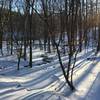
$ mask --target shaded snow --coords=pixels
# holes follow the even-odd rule
[[[13,55],[14,56],[7,56],[1,57],[0,55],[0,67],[2,67],[0,70],[0,100],[83,100],[98,100],[98,98],[100,98],[99,94],[100,78],[99,80],[100,74],[97,73],[100,73],[100,58],[99,60],[100,55],[97,55],[97,59],[89,60],[86,59],[89,57],[94,57],[94,53],[92,53],[92,50],[88,50],[88,52],[87,53],[84,49],[82,53],[78,54],[75,70],[74,68],[74,84],[77,90],[73,92],[72,93],[68,86],[65,82],[65,80],[62,74],[62,72],[56,54],[48,54],[48,57],[52,57],[53,58],[52,62],[48,63],[43,63],[41,56],[41,54],[45,54],[44,53],[43,51],[35,50],[34,49],[35,53],[33,53],[33,68],[30,69],[22,66],[26,65],[24,61],[22,59],[21,62],[20,67],[21,67],[20,71],[18,71],[16,70],[17,64],[17,57]],[[62,58],[64,64],[66,65],[69,58],[63,55]]]

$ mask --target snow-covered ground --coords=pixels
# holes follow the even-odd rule
[[[33,68],[23,67],[23,66],[27,64],[22,60],[21,59],[20,70],[18,71],[16,70],[17,66],[17,56],[14,55],[10,56],[0,56],[0,100],[99,100],[100,96],[99,94],[100,92],[100,54],[97,55],[95,59],[89,60],[86,59],[89,57],[94,57],[94,54],[91,49],[90,51],[89,49],[87,53],[84,49],[83,52],[79,53],[77,59],[76,66],[74,70],[74,84],[76,88],[76,91],[72,92],[66,83],[63,76],[59,63],[58,59],[56,54],[48,54],[48,56],[52,58],[50,63],[44,63],[42,60],[41,54],[44,54],[44,52],[39,50],[40,49],[35,49],[37,50],[33,50]],[[66,64],[68,59],[66,56],[62,55],[63,64],[64,63]]]

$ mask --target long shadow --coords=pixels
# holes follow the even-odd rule
[[[0,82],[0,89],[5,89],[11,87],[17,86],[18,84],[18,82]]]
[[[13,89],[7,90],[1,93],[0,92],[0,96],[7,95],[5,94],[16,92],[24,89],[22,88],[18,88],[20,89]],[[3,99],[2,98],[2,100],[3,100]]]
[[[16,66],[16,61],[7,61],[3,60],[1,61],[0,62],[0,75],[4,75],[2,74],[6,75],[8,73],[12,72],[14,68],[15,70]]]
[[[56,69],[49,72],[44,73],[46,74],[42,74],[42,75],[44,78],[41,79],[41,76],[40,76],[33,81],[37,81],[34,83],[32,81],[34,80],[26,82],[26,84],[31,83],[32,82],[33,83],[28,85],[34,85],[41,82],[43,80],[48,79],[46,78],[50,77],[50,75],[58,73],[58,72],[62,70],[57,69],[59,70]],[[94,67],[97,63],[90,65],[88,70],[85,72],[84,73],[76,82],[75,82],[77,86],[83,79],[84,81],[84,79],[88,74],[89,72],[93,70]],[[30,95],[29,94],[29,98],[31,96],[34,97],[31,95],[35,95],[34,94]],[[85,62],[84,61],[84,59],[80,64],[81,66],[81,63]],[[68,94],[66,95],[69,96],[72,92]],[[27,100],[28,96],[25,98]],[[46,77],[44,77],[45,75]],[[79,67],[80,67],[80,66],[79,65]],[[48,73],[49,73],[49,74],[48,75]],[[51,96],[52,96],[52,95],[51,94]]]
[[[45,92],[43,92],[34,96],[31,95],[31,98],[30,97],[30,96],[25,98],[25,100],[27,100],[28,97],[29,99],[33,99],[33,98],[37,100],[39,100],[41,98],[44,100],[50,100],[48,99],[52,100],[52,97],[55,96],[55,100],[66,100],[64,99],[60,99],[58,98],[62,95],[49,91]]]
[[[41,75],[35,79],[27,82],[24,84],[29,84],[31,86],[41,82],[42,81],[50,77],[50,76],[55,74],[61,71],[62,70],[58,67],[59,68],[53,69],[49,71],[44,74]],[[87,70],[88,71],[86,71],[82,74],[83,75],[79,77],[81,78],[77,78],[79,79],[75,81],[75,85],[77,86],[82,80],[84,80],[89,73],[90,72],[92,71],[94,67],[98,62],[94,64],[91,64]],[[84,62],[84,61],[85,60],[81,61]],[[33,71],[32,70],[32,72],[33,72]],[[29,73],[30,73],[30,72],[29,71]],[[26,73],[25,72],[25,74],[26,74]],[[45,77],[44,78],[44,76],[45,76]],[[34,81],[34,82],[33,83],[33,81]],[[68,95],[67,94],[67,96],[68,96]]]
[[[30,73],[33,73],[42,69],[44,69],[51,66],[52,64],[53,63],[48,63],[44,64],[44,63],[41,65],[37,65],[39,66],[38,68],[36,64],[35,66],[33,62],[33,66],[32,70],[25,71],[23,74],[23,70],[26,68],[24,68],[18,71],[18,77],[19,75],[20,77],[26,75]],[[2,61],[2,63],[0,65],[6,67],[9,65],[9,66],[13,66],[13,64],[16,64],[16,68],[17,66],[17,61]],[[53,61],[54,61],[53,64],[54,66],[57,62],[55,58]],[[10,76],[11,75],[12,77],[12,74],[8,72],[9,73],[5,73]],[[17,74],[17,73],[14,74],[13,72],[13,76],[16,76]],[[4,66],[4,64],[5,64],[5,65]],[[21,64],[21,66],[22,66],[22,65]]]
[[[30,72],[26,71],[24,73],[21,71],[18,72],[18,75],[20,77],[25,75],[26,76],[28,74],[33,73],[42,69],[48,68],[49,67],[53,65],[54,66],[58,63],[59,63],[58,59],[54,59],[53,62],[45,64],[39,65],[40,67],[35,68],[35,66],[33,66],[33,70],[28,71]],[[5,67],[9,66],[7,65],[14,66],[12,65],[16,63],[16,66],[13,67],[17,67],[17,61],[3,61],[3,63],[2,65],[5,66],[3,64],[6,64]],[[91,54],[91,51],[86,54],[87,56]],[[82,58],[83,57],[78,57],[77,60],[78,62],[78,59],[81,59],[79,58],[84,59],[84,57]],[[10,72],[7,73],[9,74],[5,73],[10,76],[11,75],[12,77],[12,73],[8,73]],[[61,59],[65,60],[68,59],[66,58],[68,57],[65,57]],[[13,72],[13,76],[16,76],[17,74],[17,73],[14,74]],[[83,61],[84,61],[84,60],[83,59]],[[81,63],[80,62],[80,64],[81,64]]]
[[[58,93],[51,91],[45,91],[47,92],[42,91],[40,92],[26,96],[25,96],[22,98],[18,98],[16,99],[29,100],[40,100],[41,97],[41,100],[50,100],[48,99],[53,100],[54,100],[53,96],[55,96],[55,100],[66,100],[62,98],[59,98],[64,96],[62,95],[59,93]]]
[[[17,76],[24,77],[27,76],[29,74],[51,67],[51,66],[56,66],[56,64],[59,64],[59,62],[58,59],[54,59],[53,62],[50,63],[42,64],[42,65],[39,65],[39,67],[33,66],[32,70],[30,69],[30,70],[28,69],[28,71],[26,71],[23,73],[24,68],[23,70],[19,70],[18,73],[15,73],[15,74],[13,73],[13,76],[16,76],[17,75]],[[8,72],[8,74],[6,73],[8,75],[10,76],[11,75],[12,76],[12,74]],[[63,58],[64,61],[66,59],[66,57]],[[18,74],[18,75],[17,74]]]
[[[83,61],[87,61],[87,57],[89,57],[90,55],[90,57],[94,55],[90,53],[94,53],[91,51],[87,53],[86,53],[84,58],[82,54],[80,57],[77,57],[76,62],[80,60],[81,58],[81,61],[75,65],[76,67],[74,68],[79,68],[79,67],[83,65],[81,64],[85,62]]]
[[[84,71],[84,73],[74,82],[76,87],[77,86],[81,83],[79,82],[81,82],[87,77],[94,68],[98,63],[99,62],[94,62],[96,63],[92,63],[89,67],[88,65],[88,69]]]
[[[27,85],[26,86],[30,87],[35,85],[36,84],[37,84],[49,78],[53,75],[61,71],[61,69],[59,68],[55,69],[54,69],[50,71],[46,71],[48,72],[42,74],[37,77],[36,78],[36,79],[23,83]],[[46,86],[45,85],[45,87],[46,87]]]
[[[18,61],[7,61],[3,60],[1,61],[0,62],[0,66],[7,67],[11,66],[18,63],[16,62]]]
[[[42,69],[43,69],[47,68],[53,65],[54,66],[58,63],[59,63],[58,59],[54,59],[54,61],[50,63],[39,65],[41,67],[39,67],[35,69],[34,67],[33,71],[30,71],[33,72],[33,73]],[[79,59],[83,59],[83,61],[81,61],[81,62],[76,65],[80,65],[78,64],[82,65],[80,64],[86,60],[86,59],[83,58],[85,57],[78,57],[77,60],[78,61]],[[23,76],[30,73],[30,72],[25,72],[27,73],[23,73],[20,75],[18,76]],[[90,55],[92,51],[91,51],[87,53],[86,56],[89,56]],[[69,57],[63,57],[65,58],[61,58],[64,60],[65,60]]]
[[[33,93],[26,96],[27,95],[24,95],[20,97],[19,97],[15,100],[40,100],[40,98],[38,99],[34,98],[38,96],[39,98],[39,94],[40,95],[45,92],[41,91],[39,92],[37,92],[33,94]],[[42,100],[43,98],[43,94],[41,98]]]
[[[94,61],[98,61],[96,62],[100,61],[100,57],[96,57],[96,59],[89,60],[85,59],[81,61],[81,62],[76,64],[75,66],[77,67],[74,68],[74,72],[78,71],[79,69],[83,68],[83,65],[84,67],[92,61],[93,62]],[[86,60],[88,62],[86,63],[85,64],[84,66],[84,63]]]
[[[92,95],[90,95],[90,98],[92,98],[92,100],[96,100],[97,97],[99,100],[100,96],[99,94],[100,92],[100,71],[97,76],[96,77],[96,78],[93,82],[89,90],[85,96],[84,99],[85,100],[89,95],[90,94],[92,93]],[[98,83],[98,81],[99,81],[99,82]],[[96,84],[97,84],[97,85],[96,86]]]
[[[94,68],[98,62],[97,62],[93,64],[92,63],[89,67],[88,65],[88,69],[86,70],[85,71],[78,79],[74,81],[74,84],[76,88],[89,74]],[[70,91],[65,91],[67,92],[62,95],[66,97],[67,97],[71,95],[73,92],[69,90]],[[79,70],[81,69],[77,69],[77,71]],[[64,92],[63,90],[62,92]],[[87,64],[88,64],[88,63],[87,62]],[[85,67],[85,66],[84,65],[84,67]]]
[[[54,71],[54,69],[49,72],[45,72],[47,73],[41,75],[35,79],[27,82],[24,84],[29,84],[26,86],[30,86],[29,87],[33,85],[37,84],[46,79],[50,77],[50,75],[55,74],[56,74],[57,71],[57,73],[61,70],[57,69],[59,70],[55,69]],[[42,75],[43,77],[41,77]],[[92,68],[92,67],[91,66],[91,68]],[[45,76],[46,77],[44,77],[44,76]],[[34,81],[34,82],[33,83],[33,81]]]
[[[87,61],[85,64],[83,60],[80,65],[76,66],[74,69],[74,73],[75,73],[85,67],[86,67],[86,64],[87,66],[90,62]]]

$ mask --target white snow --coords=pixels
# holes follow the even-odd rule
[[[0,100],[83,100],[99,100],[100,96],[99,94],[100,92],[100,55],[99,53],[96,57],[97,59],[92,60],[94,61],[88,60],[87,59],[88,57],[92,57],[95,55],[94,54],[90,48],[86,53],[84,49],[83,52],[78,54],[75,70],[74,68],[74,75],[73,80],[74,78],[74,84],[76,88],[76,91],[72,92],[66,83],[61,70],[58,59],[56,54],[48,54],[48,56],[53,58],[50,63],[43,63],[41,55],[46,53],[43,52],[38,49],[34,49],[36,50],[33,50],[33,68],[23,67],[23,66],[27,64],[22,59],[21,62],[20,67],[21,67],[19,71],[16,70],[17,66],[17,56],[13,55],[14,56],[7,55],[9,56],[0,56]],[[62,56],[63,63],[67,64],[68,59],[69,58],[63,55]]]

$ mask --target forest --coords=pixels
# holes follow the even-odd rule
[[[99,100],[98,96],[95,96],[100,92],[100,87],[96,94],[93,90],[94,96],[91,96],[92,94],[90,90],[89,94],[91,98],[85,97],[86,96],[80,97],[86,92],[81,92],[86,90],[82,88],[86,88],[88,92],[89,87],[93,88],[96,91],[96,88],[98,88],[100,84],[100,81],[98,76],[100,71],[100,12],[100,0],[0,0],[0,96],[1,94],[0,100],[68,100],[83,100],[81,99],[90,100]],[[87,87],[80,83],[80,87],[84,90],[81,90],[77,85],[80,79],[82,82],[87,82]],[[89,80],[87,79],[81,80],[83,78],[79,78],[83,72],[80,71],[86,72],[86,76],[85,74],[84,77],[88,76]],[[98,87],[94,88],[96,87],[92,84],[97,84]],[[46,87],[55,88],[50,90]],[[93,77],[88,75],[92,73]],[[25,89],[28,92],[24,93]],[[80,70],[79,72],[76,70]]]

